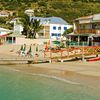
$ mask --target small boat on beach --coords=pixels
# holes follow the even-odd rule
[[[96,58],[91,58],[86,61],[99,61],[100,59],[100,57],[94,57]]]

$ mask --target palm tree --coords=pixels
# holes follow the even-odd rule
[[[42,29],[42,25],[40,25],[40,20],[35,19],[33,20],[32,18],[31,22],[29,16],[25,14],[21,19],[20,21],[21,21],[24,27],[24,29],[22,33],[24,36],[25,34],[27,38],[36,38],[36,34]]]
[[[31,29],[32,27],[31,32],[31,36],[32,38],[36,38],[36,33],[37,35],[39,31],[42,30],[43,26],[42,28],[42,25],[40,25],[40,20],[34,19],[36,20],[31,20]]]
[[[21,18],[19,20],[20,22],[23,26],[24,27],[23,30],[22,34],[25,35],[27,36],[25,37],[29,37],[30,31],[30,20],[28,15],[24,14],[23,13],[23,17],[22,15]]]
[[[69,34],[73,32],[73,28],[68,28],[70,29],[65,30],[63,34],[63,36],[67,36],[65,35]]]

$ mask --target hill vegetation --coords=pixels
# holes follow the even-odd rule
[[[63,18],[65,20],[70,23],[73,23],[74,20],[79,17],[84,16],[100,13],[100,0],[0,0],[0,10],[12,10],[16,11],[16,12],[13,17],[9,18],[8,19],[8,20],[12,18],[17,17],[23,16],[25,10],[28,9],[33,9],[34,11],[34,16],[45,17],[55,16]],[[3,22],[6,22],[4,21],[6,20],[2,21],[0,23],[2,22],[3,25]]]

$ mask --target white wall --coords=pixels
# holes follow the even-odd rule
[[[48,42],[50,40],[48,39],[33,39],[21,38],[17,37],[16,40],[16,44],[20,45],[21,44],[28,44],[26,45],[35,44],[43,44],[44,42]]]
[[[14,33],[16,33],[21,34],[21,33],[23,30],[23,26],[20,24],[15,24],[14,27]]]
[[[55,24],[50,24],[50,34],[51,38],[57,39],[56,38],[56,36],[51,36],[52,33],[60,33],[62,35],[63,34],[65,30],[64,31],[64,27],[68,27],[66,28],[68,29],[72,27],[72,25],[67,25]],[[54,25],[56,28],[56,30],[53,30]],[[61,27],[61,30],[58,30],[58,27]],[[62,37],[57,37],[60,38]]]

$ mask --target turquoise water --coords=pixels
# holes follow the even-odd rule
[[[71,84],[58,80],[50,78],[42,77],[43,76],[29,75],[24,73],[11,71],[11,70],[4,69],[0,69],[0,100],[100,100],[99,92],[98,94],[96,93],[97,91],[92,89],[92,88],[87,87],[76,84]]]

